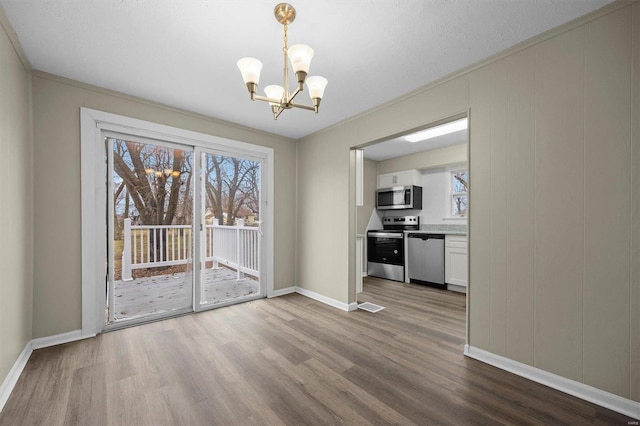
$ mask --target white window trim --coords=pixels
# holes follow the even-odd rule
[[[106,223],[104,216],[106,209],[106,162],[104,158],[104,144],[102,138],[102,131],[107,130],[155,139],[164,140],[207,149],[227,149],[236,153],[245,152],[249,155],[264,157],[266,183],[266,193],[262,194],[264,215],[262,219],[265,223],[263,239],[266,249],[264,255],[264,282],[267,297],[273,296],[274,266],[273,204],[272,199],[274,192],[274,149],[232,140],[146,121],[104,112],[86,108],[80,108],[81,132],[81,215],[82,237],[82,337],[92,337],[103,330],[105,297],[99,289],[99,284],[105,281],[106,269],[105,265],[106,253]]]
[[[468,171],[468,166],[465,164],[461,164],[454,166],[446,168],[447,175],[446,206],[446,212],[447,216],[442,219],[448,221],[454,221],[467,222],[468,214],[465,216],[452,216],[452,199],[454,195],[461,195],[466,193],[452,193],[452,177],[453,173],[464,171]],[[466,194],[468,198],[468,191]]]

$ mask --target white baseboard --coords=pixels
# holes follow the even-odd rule
[[[303,288],[299,286],[295,287],[297,293],[333,307],[349,312],[357,309],[357,303],[348,304],[337,300]]]
[[[281,296],[288,294],[295,293],[296,291],[296,287],[294,286],[290,286],[292,287],[282,288],[284,289],[273,290],[273,292],[267,297],[269,298]]]
[[[81,329],[73,331],[51,336],[33,339],[31,342],[33,350],[52,346],[75,341],[95,336],[96,335],[83,336]]]
[[[0,412],[1,412],[16,384],[30,357],[33,350],[31,341],[29,341],[10,370],[0,387]]]
[[[467,287],[453,284],[447,284],[447,290],[448,290],[461,293],[467,293]]]
[[[640,419],[640,403],[616,395],[599,389],[519,362],[490,352],[467,345],[465,345],[464,354],[469,357],[494,366],[501,369],[576,397],[593,403],[636,419]]]
[[[11,369],[0,387],[0,410],[1,412],[15,386],[31,355],[34,350],[57,345],[87,338],[93,337],[96,335],[87,335],[83,336],[81,330],[73,331],[52,336],[34,339],[28,342]]]

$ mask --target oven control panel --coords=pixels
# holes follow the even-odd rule
[[[383,217],[383,225],[419,225],[419,216],[402,216],[398,217]]]

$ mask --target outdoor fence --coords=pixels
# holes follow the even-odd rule
[[[192,262],[192,225],[132,225],[131,220],[127,218],[124,222],[124,244],[122,256],[122,281],[129,281],[133,279],[132,271],[136,269],[188,264]],[[216,223],[207,225],[201,242],[204,255],[203,262],[212,262],[214,268],[222,264],[236,270],[238,280],[245,274],[259,276],[260,242],[259,227],[246,227],[243,220],[238,220],[238,226],[223,226]]]

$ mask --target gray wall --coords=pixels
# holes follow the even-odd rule
[[[638,5],[627,8],[568,31],[538,45],[475,71],[471,76],[471,241],[470,344],[622,396],[638,398],[638,386],[631,383],[631,344],[637,344],[638,334],[630,336],[630,326],[638,323],[638,310],[633,311],[629,296],[638,290],[638,276],[631,280],[632,172],[640,173],[640,162],[632,163],[632,16],[638,17]],[[634,150],[639,148],[636,138]]]
[[[79,108],[83,106],[276,148],[275,288],[297,285],[343,302],[355,302],[352,241],[356,233],[348,149],[471,110],[470,155],[471,210],[470,231],[469,344],[640,402],[640,78],[640,4],[615,4],[576,24],[571,24],[476,67],[388,105],[301,140],[297,151],[292,141],[38,73],[32,77],[35,150],[30,137],[30,76],[4,30],[0,30],[0,148],[9,184],[0,186],[7,207],[0,211],[4,242],[0,259],[3,278],[0,293],[0,376],[4,378],[29,339],[80,329],[80,175]],[[298,177],[296,205],[296,165]]]
[[[295,215],[296,145],[292,140],[256,131],[243,127],[186,112],[168,108],[113,92],[99,89],[35,71],[33,77],[35,164],[35,214],[34,221],[35,243],[34,308],[33,337],[49,336],[81,328],[81,251],[80,198],[80,107],[85,107],[227,138],[274,148],[275,192],[275,254],[274,289],[294,286],[295,244]]]
[[[30,77],[27,62],[23,63],[12,42],[13,40],[19,50],[16,37],[0,7],[0,154],[3,170],[3,181],[0,187],[0,199],[3,205],[0,209],[0,233],[2,237],[0,248],[0,341],[0,383],[2,382],[26,345],[32,339],[32,288],[33,246],[32,221],[33,208],[32,195],[33,145],[31,135],[31,110]]]
[[[298,152],[299,192],[297,285],[347,303],[354,302],[353,253],[349,252],[355,233],[350,216],[349,147],[364,144],[470,110],[470,224],[469,345],[474,346],[640,402],[640,97],[640,3],[615,3],[590,16],[564,26],[424,90],[301,140]],[[328,217],[333,218],[332,227],[316,226]]]

